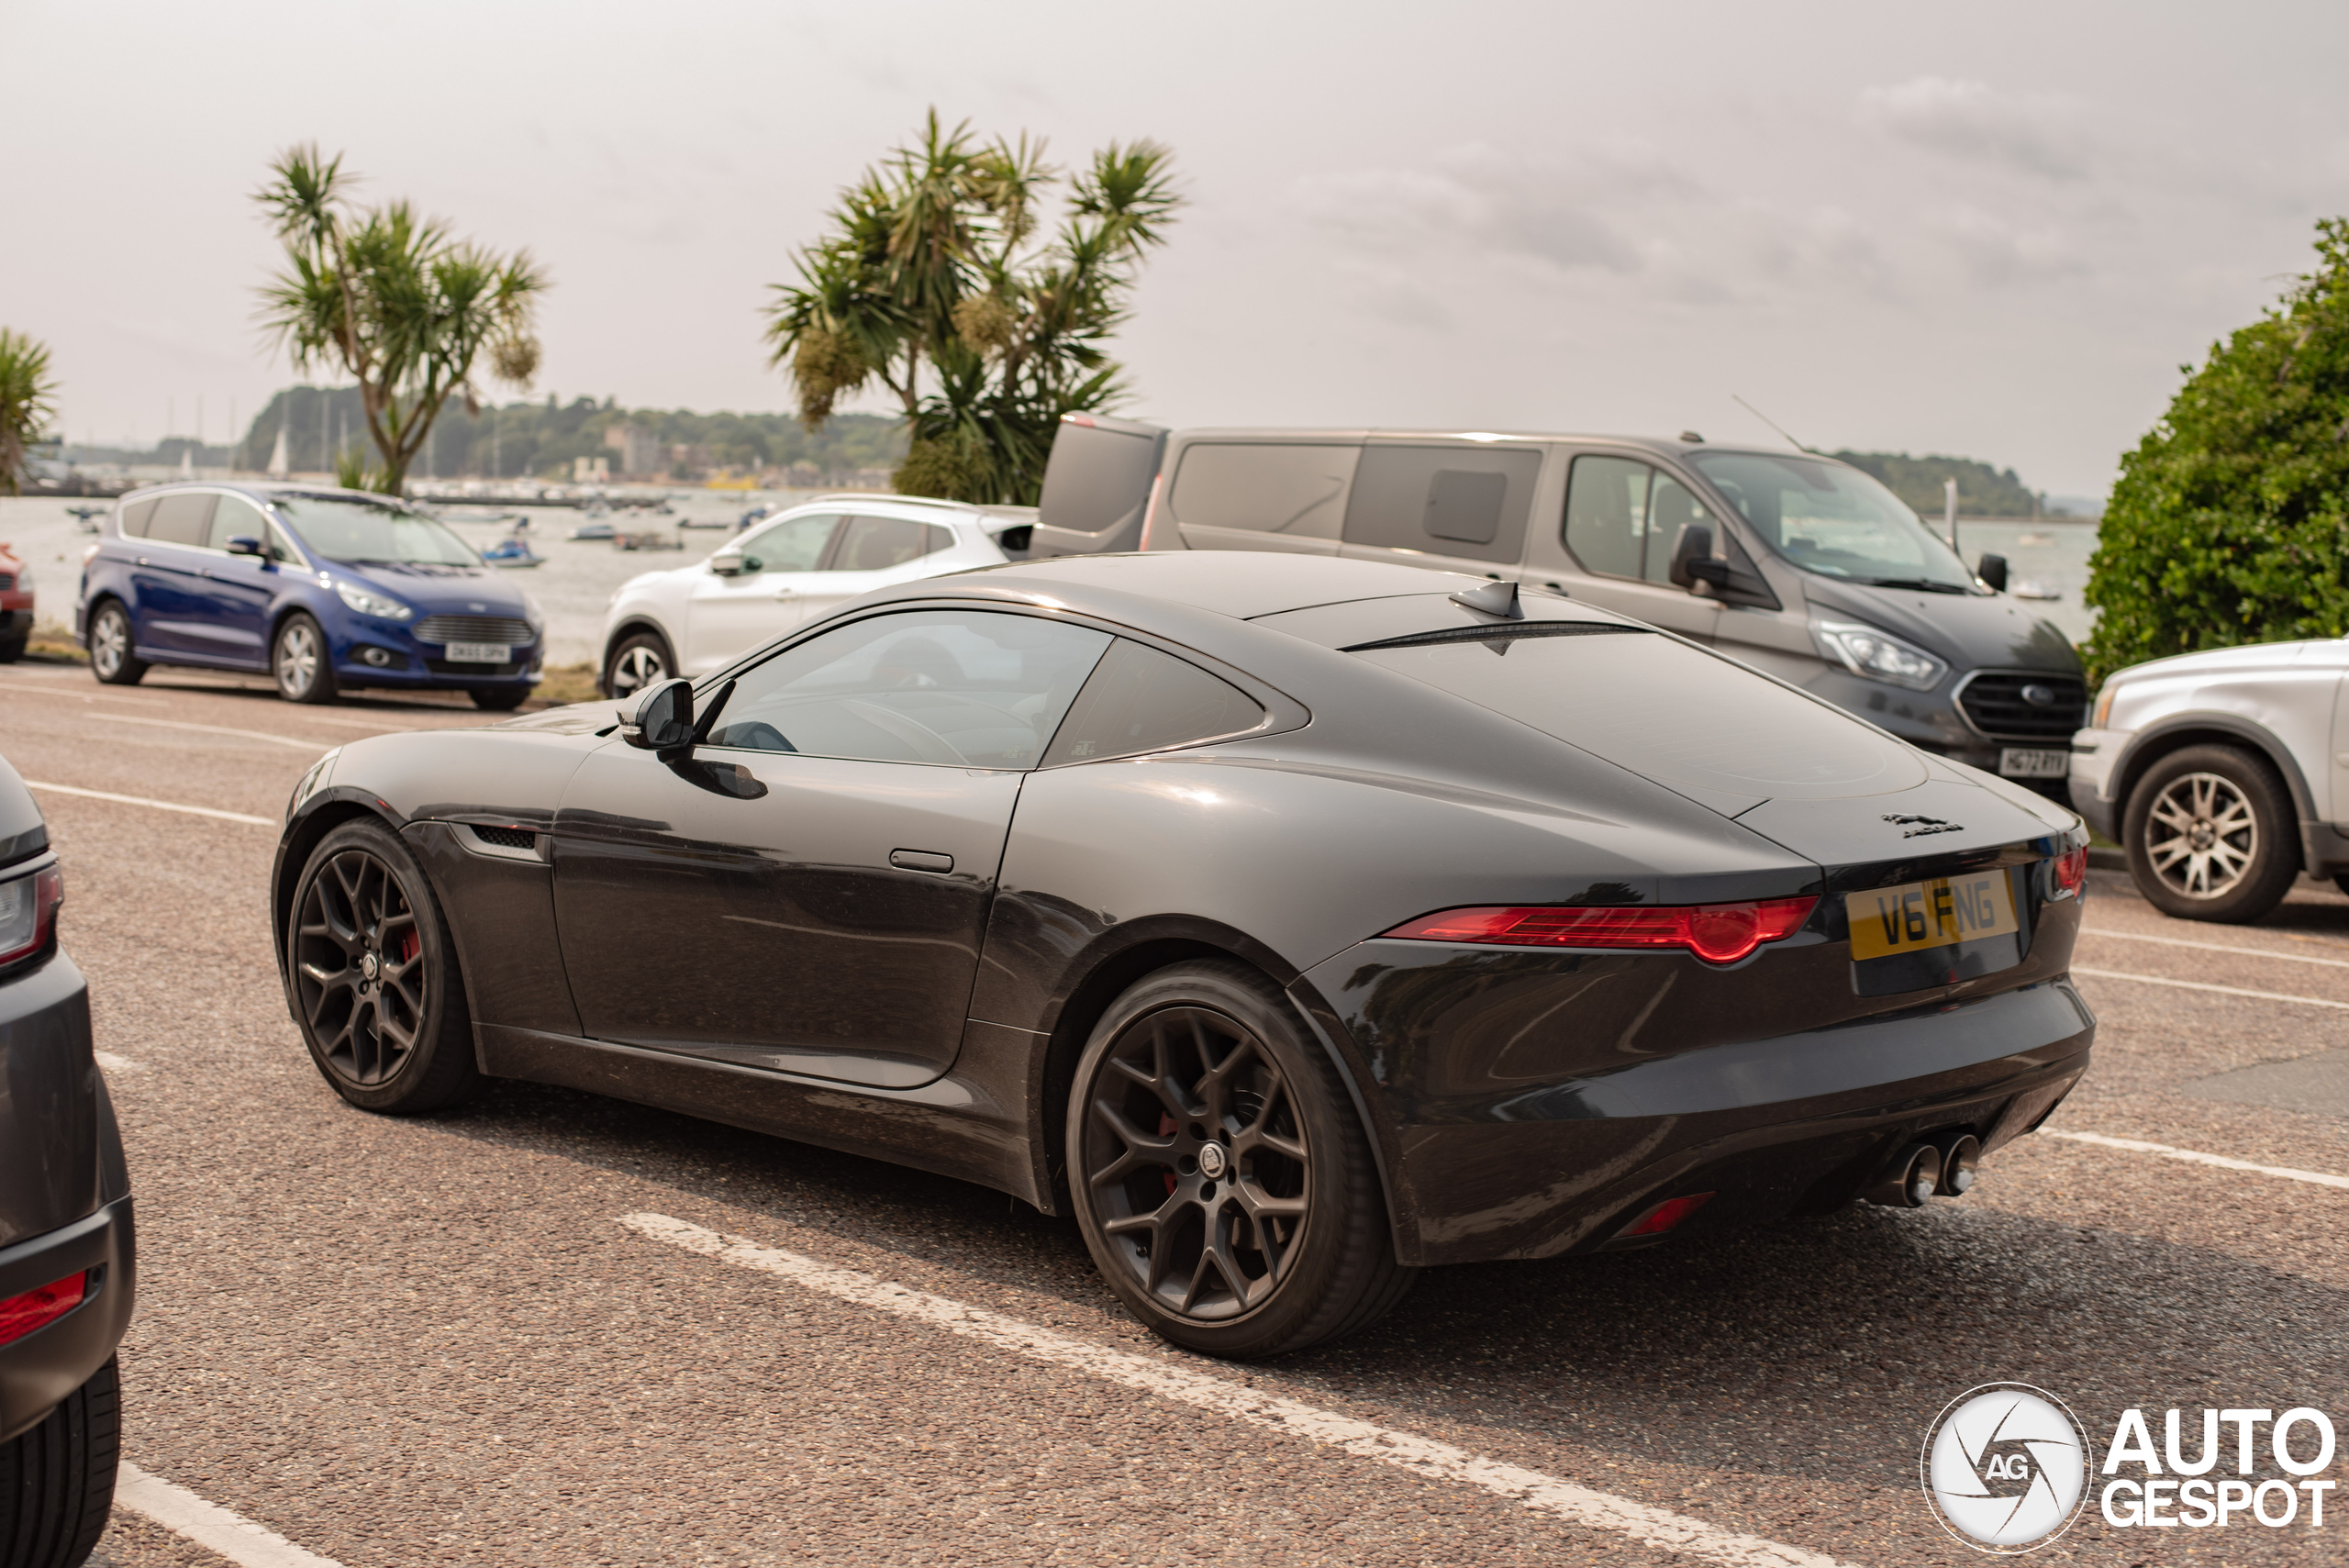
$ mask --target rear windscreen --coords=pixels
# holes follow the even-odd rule
[[[1837,798],[1908,788],[1927,777],[1922,765],[1907,747],[1851,717],[1721,658],[1653,633],[1620,635],[1522,636],[1364,649],[1355,656],[1431,684],[1549,734],[1659,783],[1740,795],[1786,798]]]

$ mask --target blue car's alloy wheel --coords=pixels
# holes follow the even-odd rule
[[[317,621],[306,614],[295,613],[281,625],[273,641],[272,665],[279,695],[288,701],[318,705],[334,701],[338,693],[325,637]]]

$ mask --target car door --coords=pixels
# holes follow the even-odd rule
[[[210,635],[205,547],[217,495],[214,492],[175,491],[158,497],[143,537],[134,547],[131,573],[137,621],[135,639],[141,649],[174,654],[213,655],[218,646]]]
[[[791,515],[749,536],[739,544],[740,570],[729,573],[711,569],[697,574],[687,598],[681,659],[688,675],[713,671],[792,629],[804,619],[807,586],[825,560],[843,517],[837,511]]]
[[[850,516],[841,528],[821,570],[805,579],[798,591],[803,620],[817,620],[852,598],[878,588],[925,575],[924,559],[954,545],[952,531],[936,524],[890,517]]]
[[[1598,452],[1572,454],[1562,515],[1551,538],[1538,538],[1528,553],[1524,575],[1529,582],[1553,586],[1577,597],[1698,640],[1713,642],[1721,613],[1720,601],[1672,584],[1669,568],[1683,528],[1696,525],[1714,529],[1719,549],[1722,525],[1680,479],[1634,457]]]
[[[1111,639],[1103,632],[1031,615],[977,609],[888,612],[858,617],[785,650],[740,676],[704,747],[667,760],[616,740],[590,756],[568,786],[554,828],[555,900],[562,948],[584,1030],[594,1038],[767,1070],[884,1086],[919,1085],[945,1071],[958,1048],[1008,825],[1022,782]]]
[[[228,554],[228,540],[239,537],[260,540],[265,552],[278,548],[265,516],[249,499],[224,493],[217,496],[207,528],[205,559],[202,565],[204,613],[196,622],[205,651],[217,657],[256,668],[267,667],[268,613],[278,590],[277,559],[268,552],[259,556]]]
[[[1541,449],[1482,443],[1433,444],[1373,440],[1361,450],[1343,517],[1340,555],[1491,576],[1514,576],[1522,558],[1527,524],[1542,464]]]

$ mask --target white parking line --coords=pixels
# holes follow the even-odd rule
[[[2148,1153],[2221,1168],[2349,1190],[2349,1177],[2283,1167],[2273,1167],[2153,1142],[2123,1139],[2083,1131],[2060,1130],[2043,1127],[2038,1130],[2043,1135],[2132,1152]]]
[[[263,827],[278,827],[276,819],[259,816],[158,800],[56,784],[24,780],[25,785],[31,789],[212,817]]]
[[[1463,1483],[1575,1525],[1614,1532],[1642,1545],[1736,1568],[1845,1568],[1829,1555],[1746,1534],[1527,1469],[1486,1459],[1453,1446],[1286,1399],[1187,1366],[1120,1351],[1012,1318],[654,1213],[621,1216],[619,1222],[655,1240],[771,1274],[863,1307],[882,1310],[1010,1351],[1412,1472],[1429,1479]]]
[[[2340,968],[2349,968],[2349,960],[2333,960],[2295,953],[2140,933],[2126,932],[2093,928],[2081,928],[2081,936],[2149,942],[2170,946]]]
[[[177,721],[109,713],[97,713],[91,716],[111,722],[138,724],[244,738],[293,748],[315,755],[328,749],[328,743],[246,729],[184,721]]]
[[[2349,1010],[2349,1002],[2254,990],[2204,983],[2074,966],[2070,974],[2121,980],[2251,998],[2344,1010]]]
[[[82,690],[50,690],[15,681],[0,682],[0,694],[12,693],[54,696],[80,702],[112,702],[150,706],[175,706],[164,699],[153,697],[132,697],[107,692]],[[299,722],[362,729],[377,734],[406,732],[407,728],[396,723],[306,712],[287,712],[285,717]],[[212,686],[160,686],[150,689],[183,692],[220,694],[235,689]],[[451,728],[469,728],[473,726],[454,726]]]
[[[337,1561],[308,1551],[258,1524],[126,1462],[120,1464],[114,1500],[243,1568],[342,1568]]]

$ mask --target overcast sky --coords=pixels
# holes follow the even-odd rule
[[[2312,221],[2349,210],[2349,6],[2148,4],[1532,4],[838,5],[390,0],[186,6],[0,0],[10,195],[0,221],[0,320],[51,344],[72,439],[153,442],[175,420],[217,440],[292,376],[251,323],[274,247],[249,197],[275,149],[306,139],[346,151],[374,197],[403,195],[495,246],[529,246],[553,273],[537,394],[703,409],[787,406],[760,341],[760,306],[842,184],[936,106],[988,131],[1040,133],[1064,160],[1113,138],[1155,137],[1175,149],[1192,205],[1150,270],[1123,345],[1140,416],[1170,421],[1637,431],[1768,439],[1731,396],[1746,397],[1808,443],[1978,455],[2054,494],[2096,494],[2215,337],[2252,317],[2310,262]]]

